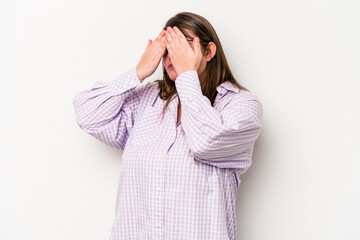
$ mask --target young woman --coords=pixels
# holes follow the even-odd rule
[[[209,240],[236,239],[236,215],[235,206],[237,192],[240,182],[239,176],[251,166],[253,146],[261,131],[263,110],[261,103],[256,96],[237,82],[231,73],[218,37],[210,23],[204,17],[188,12],[180,12],[167,21],[163,30],[154,41],[150,40],[139,62],[136,66],[110,82],[96,81],[92,88],[78,93],[73,100],[78,126],[101,141],[113,147],[123,150],[121,171],[116,202],[116,213],[110,239],[204,239]],[[162,58],[163,79],[145,83],[143,81],[154,73],[160,62]]]

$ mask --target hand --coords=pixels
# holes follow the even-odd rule
[[[165,36],[166,36],[165,44],[173,66],[178,76],[185,71],[193,70],[197,71],[200,65],[202,58],[201,48],[199,38],[195,37],[193,41],[194,51],[191,46],[182,32],[175,26],[174,28],[168,27],[166,30]]]
[[[157,68],[166,50],[165,43],[165,30],[162,30],[161,32],[154,41],[150,40],[149,39],[148,44],[143,54],[142,55],[140,60],[136,67],[136,71],[138,76],[140,80],[143,80],[153,74]]]

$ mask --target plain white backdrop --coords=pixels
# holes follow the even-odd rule
[[[359,223],[360,209],[360,99],[359,95],[360,39],[360,3],[354,0],[312,0],[192,1],[148,1],[52,0],[10,1],[0,0],[0,232],[0,239],[13,240],[71,240],[79,239],[96,240],[109,238],[115,212],[115,201],[123,151],[110,148],[81,130],[76,122],[72,101],[77,92],[90,88],[95,81],[111,81],[127,70],[137,65],[149,39],[154,40],[168,19],[180,11],[188,11],[203,15],[213,25],[219,37],[231,68],[238,81],[258,96],[264,107],[263,130],[256,143],[251,168],[242,176],[237,201],[237,221],[238,239],[245,240],[349,240],[360,239]],[[145,81],[150,81],[161,78],[160,66],[154,75]]]

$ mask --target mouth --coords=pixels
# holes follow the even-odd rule
[[[173,65],[171,64],[169,64],[168,68],[171,69],[173,69]]]

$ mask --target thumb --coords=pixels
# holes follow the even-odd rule
[[[150,46],[152,44],[152,40],[150,40],[152,39],[148,40],[148,45],[146,46]]]

